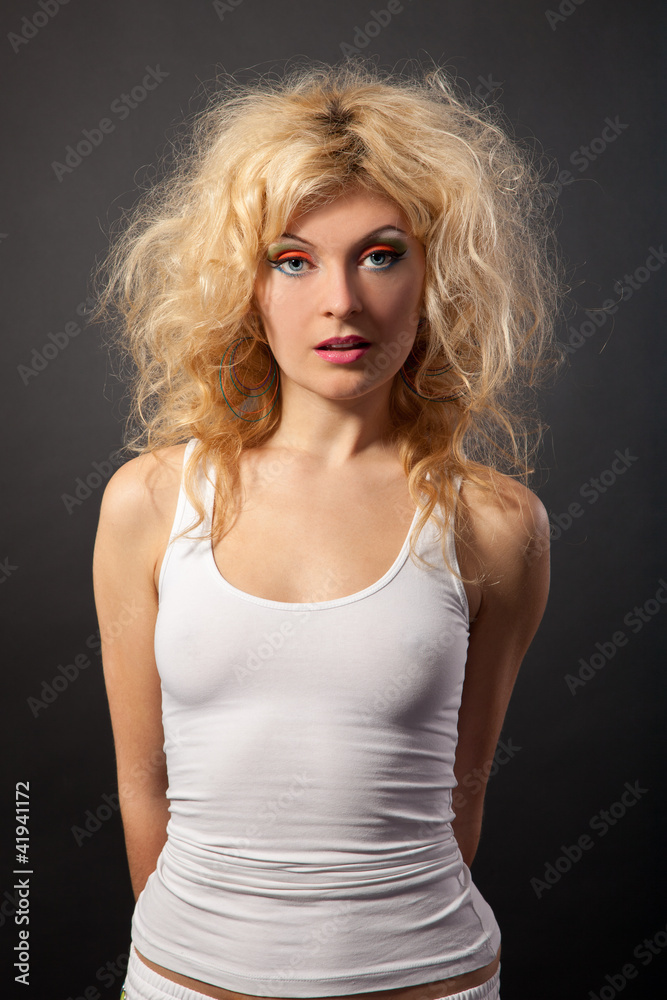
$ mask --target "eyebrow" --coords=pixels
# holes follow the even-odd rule
[[[409,234],[399,228],[392,225],[385,225],[377,228],[361,237],[356,243],[362,244],[380,236],[392,233],[402,237],[409,238]],[[311,242],[288,232],[284,232],[275,242],[286,240],[292,240],[308,246],[314,246]]]

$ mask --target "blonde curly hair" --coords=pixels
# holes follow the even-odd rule
[[[151,187],[125,219],[107,257],[96,273],[97,319],[116,319],[112,340],[136,365],[131,383],[132,405],[125,437],[126,450],[140,453],[198,438],[185,475],[185,486],[199,519],[187,531],[203,523],[204,507],[195,487],[195,469],[203,459],[215,472],[216,493],[214,539],[222,537],[238,502],[240,452],[266,443],[282,421],[280,393],[266,419],[250,421],[236,417],[221,394],[220,361],[235,340],[246,336],[243,382],[254,385],[266,375],[267,340],[253,303],[254,278],[270,244],[282,234],[292,213],[324,204],[354,185],[392,200],[402,209],[426,252],[424,315],[412,352],[419,362],[413,385],[422,396],[456,396],[450,402],[433,402],[412,393],[397,373],[391,387],[390,414],[410,493],[421,513],[411,538],[411,552],[420,529],[432,514],[445,528],[456,506],[456,477],[493,489],[493,469],[527,480],[543,428],[534,414],[529,392],[558,361],[552,326],[561,295],[560,268],[552,227],[546,216],[543,175],[533,151],[512,137],[498,110],[466,97],[441,67],[395,77],[358,60],[334,66],[314,62],[288,72],[280,79],[241,84],[229,78],[191,123],[188,142],[177,152],[165,178]],[[240,405],[243,400],[230,382],[224,392]],[[449,369],[425,380],[425,369]]]

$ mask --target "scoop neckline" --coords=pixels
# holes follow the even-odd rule
[[[207,564],[223,589],[241,599],[264,607],[286,611],[300,611],[325,610],[356,602],[371,596],[386,586],[398,573],[405,563],[409,553],[410,538],[421,509],[416,507],[407,535],[395,560],[383,576],[374,583],[365,588],[350,595],[328,601],[300,603],[276,601],[253,595],[232,585],[222,574],[215,560],[212,537],[205,539]],[[210,480],[206,478],[206,512],[207,532],[210,526],[212,516],[214,487]]]

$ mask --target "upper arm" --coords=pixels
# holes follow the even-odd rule
[[[126,463],[110,479],[103,496],[93,557],[93,580],[101,643],[102,662],[114,737],[121,799],[137,794],[164,794],[167,786],[164,754],[160,681],[154,655],[154,633],[159,603],[154,581],[155,562],[166,545],[178,489],[173,462],[160,462],[152,455],[142,455]]]
[[[455,771],[460,788],[458,795],[459,806],[467,804],[470,822],[480,823],[486,782],[520,665],[540,623],[546,604],[549,586],[549,522],[544,506],[531,491],[507,477],[499,477],[499,497],[472,490],[466,497],[469,511],[466,542],[460,561],[464,576],[480,565],[484,573],[479,610],[470,626],[470,634],[458,728],[459,732]]]

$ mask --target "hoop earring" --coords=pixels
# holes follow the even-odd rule
[[[411,379],[411,374],[419,369],[419,363],[412,350],[406,360],[399,370],[399,373],[404,383],[412,393],[424,400],[435,402],[450,402],[459,398],[463,395],[462,391],[442,397],[435,397],[423,395],[417,391]],[[426,377],[433,377],[441,375],[449,371],[454,367],[451,363],[439,368],[427,368],[423,370]],[[405,367],[412,358],[413,364],[407,368]]]
[[[257,385],[252,387],[243,384],[235,371],[234,358],[239,345],[246,340],[254,340],[253,337],[246,336],[238,338],[232,342],[225,352],[221,360],[219,368],[219,380],[221,391],[227,405],[236,417],[247,422],[257,422],[268,416],[274,407],[277,400],[280,378],[279,370],[272,353],[268,375]],[[260,416],[247,416],[234,409],[225,392],[222,379],[222,369],[226,358],[231,351],[231,361],[226,366],[229,370],[231,380],[234,387],[244,398],[254,398],[264,395],[275,382],[275,388],[271,397],[267,401],[271,404],[268,410]],[[259,410],[247,411],[252,414],[259,413]]]

